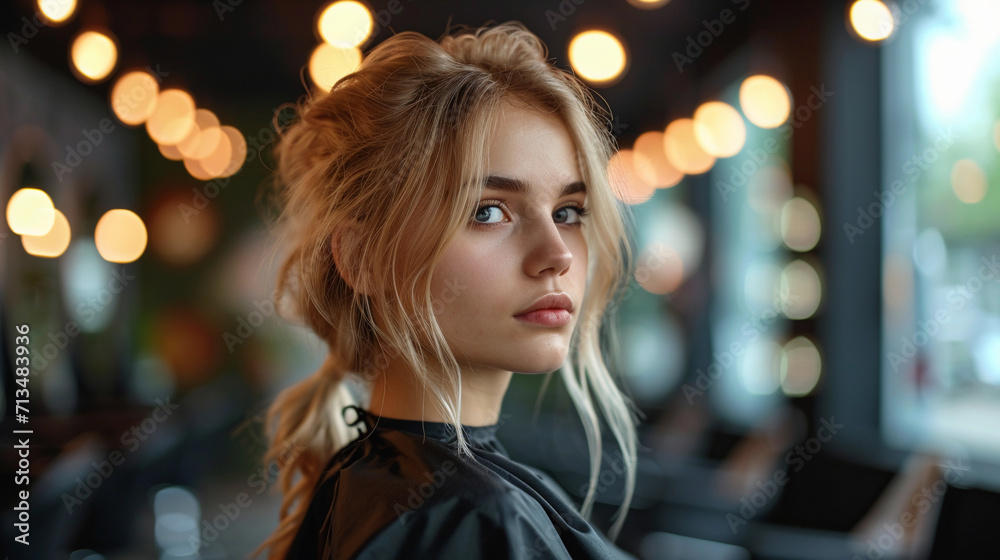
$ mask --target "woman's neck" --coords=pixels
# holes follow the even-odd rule
[[[397,359],[388,361],[388,366],[377,372],[372,382],[372,391],[368,410],[374,414],[390,418],[436,422],[447,422],[434,405],[433,397],[422,387],[405,362]],[[462,370],[461,423],[466,426],[485,426],[498,423],[503,399],[512,377],[512,372],[493,369],[476,369],[469,367]]]

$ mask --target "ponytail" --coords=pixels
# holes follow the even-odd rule
[[[346,370],[336,367],[330,356],[318,371],[302,381],[283,390],[268,411],[266,427],[270,444],[264,456],[265,465],[275,461],[279,467],[278,481],[282,496],[278,528],[252,554],[256,557],[269,547],[268,559],[284,558],[306,512],[311,494],[330,458],[353,438],[341,413],[344,407],[358,404],[345,381]]]

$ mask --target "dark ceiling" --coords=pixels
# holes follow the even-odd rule
[[[561,0],[488,2],[397,0],[402,9],[390,17],[387,0],[373,0],[368,3],[374,13],[391,18],[367,44],[366,49],[386,38],[394,31],[415,30],[437,39],[449,23],[474,25],[490,21],[519,20],[542,38],[558,65],[568,68],[567,45],[573,34],[592,27],[608,29],[624,39],[631,58],[627,75],[614,86],[596,89],[619,118],[622,141],[681,116],[689,116],[698,103],[714,92],[706,91],[705,76],[744,43],[767,44],[771,29],[794,22],[798,3],[790,0],[673,0],[657,10],[639,10],[624,0]],[[67,59],[68,46],[73,35],[85,27],[104,26],[118,37],[121,53],[119,68],[153,65],[170,74],[162,85],[184,87],[192,93],[199,104],[224,112],[227,103],[276,105],[297,99],[304,91],[300,73],[317,41],[313,21],[325,1],[285,2],[274,0],[176,0],[152,2],[130,0],[82,1],[76,18],[62,28],[43,28],[19,48],[45,65],[70,77]],[[685,52],[690,38],[707,29],[705,21],[718,20],[723,9],[731,10],[735,18],[680,72],[671,54]],[[21,32],[22,18],[31,18],[36,5],[30,0],[4,2],[0,12],[5,34]],[[99,85],[84,85],[106,99],[113,78]]]

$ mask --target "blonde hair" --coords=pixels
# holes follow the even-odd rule
[[[267,427],[271,442],[264,461],[282,461],[278,478],[283,497],[278,528],[257,550],[269,549],[271,559],[284,556],[300,525],[315,485],[332,456],[352,439],[341,413],[343,406],[357,403],[346,382],[363,387],[377,374],[386,353],[402,359],[426,388],[436,409],[456,428],[458,452],[472,457],[460,426],[460,367],[436,322],[430,280],[446,245],[466,226],[480,199],[490,134],[504,99],[520,98],[538,109],[562,116],[575,144],[591,211],[583,229],[588,248],[587,288],[566,361],[559,370],[583,424],[590,452],[590,484],[580,514],[590,518],[602,457],[601,425],[595,409],[595,400],[619,445],[625,465],[625,494],[609,536],[617,538],[632,498],[635,483],[636,437],[633,404],[617,387],[604,362],[599,333],[606,311],[619,302],[633,257],[626,232],[632,216],[612,190],[607,172],[614,145],[607,113],[578,79],[548,62],[546,45],[517,21],[447,33],[437,42],[415,32],[400,32],[373,48],[356,71],[338,81],[329,93],[312,93],[299,102],[298,119],[278,133],[276,192],[282,210],[274,230],[289,252],[279,270],[275,297],[290,304],[290,312],[328,344],[329,356],[318,372],[280,393],[268,412]],[[330,245],[343,224],[351,224],[350,235],[341,235],[340,263],[350,263],[350,271],[337,271]],[[617,347],[609,321],[610,348]],[[287,459],[289,441],[296,449]]]

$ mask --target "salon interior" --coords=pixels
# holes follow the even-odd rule
[[[618,151],[610,164],[619,193],[634,215],[634,269],[615,315],[618,352],[610,368],[641,415],[635,491],[617,546],[642,560],[976,559],[1000,555],[1000,33],[1000,4],[992,0],[775,0],[247,1],[11,0],[0,6],[0,196],[7,213],[0,229],[0,363],[4,478],[3,547],[13,558],[30,525],[31,558],[108,559],[159,558],[244,558],[276,527],[280,502],[273,463],[264,464],[264,413],[277,392],[317,370],[325,347],[313,334],[278,317],[269,298],[268,233],[256,194],[274,169],[269,147],[289,114],[281,107],[313,88],[327,90],[391,34],[412,29],[436,39],[451,25],[518,20],[544,40],[555,63],[582,78],[608,107]],[[547,472],[575,499],[583,500],[589,480],[585,433],[559,376],[515,375],[504,401],[499,438],[513,458]],[[615,439],[606,433],[592,522],[605,532],[622,502],[626,480]],[[152,127],[156,113],[188,107],[200,131],[215,130],[216,147],[184,142]],[[355,45],[338,38],[331,21],[369,30]],[[30,376],[16,373],[24,347],[31,351]]]

